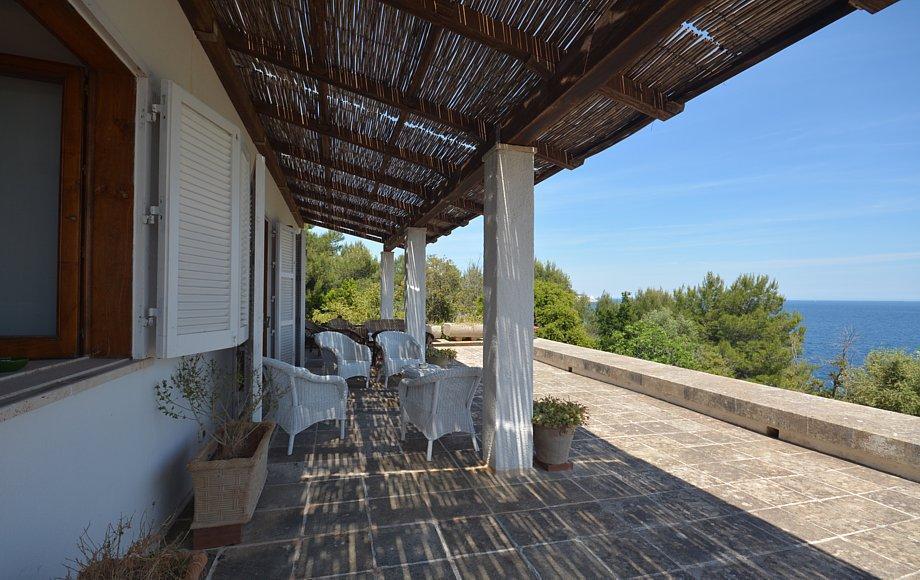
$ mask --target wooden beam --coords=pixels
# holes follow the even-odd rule
[[[310,130],[328,139],[329,137],[377,152],[388,157],[402,160],[436,172],[444,176],[457,171],[459,167],[435,157],[422,154],[395,146],[386,141],[381,140],[321,121],[314,120],[300,115],[292,111],[285,111],[274,105],[263,103],[257,103],[255,108],[261,115],[280,120]]]
[[[383,236],[371,234],[363,231],[358,231],[340,223],[326,221],[301,214],[301,219],[307,224],[331,230],[380,243],[384,243],[385,239]]]
[[[849,0],[849,4],[855,8],[864,10],[872,14],[874,14],[894,4],[898,0]]]
[[[667,99],[662,92],[646,86],[624,75],[617,75],[599,88],[598,92],[618,102],[653,118],[664,121],[683,111],[683,104]]]
[[[384,237],[393,234],[393,228],[388,228],[363,221],[310,208],[299,206],[301,214],[312,219],[324,221],[337,224],[342,226],[349,227],[354,230],[377,235]]]
[[[286,155],[338,171],[405,191],[410,193],[424,200],[429,197],[429,192],[420,184],[401,179],[340,160],[333,160],[299,146],[272,140],[271,145],[278,153]]]
[[[389,205],[384,205],[384,210],[376,210],[370,207],[371,202],[365,205],[348,204],[344,203],[342,199],[332,194],[334,192],[341,195],[343,193],[331,188],[327,188],[311,183],[304,184],[292,183],[291,185],[295,190],[295,197],[314,199],[319,200],[339,206],[348,210],[358,211],[365,214],[385,219],[396,225],[405,220],[407,216],[405,213],[397,214],[390,210],[399,209]]]
[[[553,65],[560,60],[561,53],[560,49],[535,37],[530,34],[452,0],[378,0],[383,3],[449,30],[454,33],[482,44],[498,52],[509,55],[521,61],[531,69],[546,78],[551,77]]]
[[[368,222],[372,225],[376,224],[382,227],[394,229],[399,227],[399,216],[365,207],[340,205],[340,201],[325,192],[313,191],[304,191],[300,193],[295,193],[295,198],[300,204],[301,208],[307,207],[332,216],[341,214],[350,219],[361,220],[375,218],[380,221]],[[316,208],[316,203],[325,206]],[[334,207],[327,207],[331,203]]]
[[[586,33],[577,45],[577,49],[569,51],[556,68],[556,74],[531,95],[521,108],[503,124],[500,133],[502,142],[525,145],[535,143],[545,130],[560,120],[587,97],[598,90],[616,75],[621,74],[635,60],[647,52],[664,36],[671,33],[706,4],[710,0],[646,0],[621,7],[619,3],[609,9],[598,21],[593,30]],[[488,149],[482,145],[470,160],[461,176],[421,208],[413,225],[419,226],[442,211],[446,205],[483,181],[483,167],[481,158]]]
[[[247,132],[254,142],[258,150],[266,159],[266,164],[270,173],[298,224],[301,225],[297,207],[290,192],[286,187],[282,172],[275,153],[268,144],[268,136],[254,107],[250,96],[234,63],[212,8],[208,0],[179,0],[179,3],[209,58],[242,121]]]
[[[541,159],[559,167],[567,169],[575,169],[581,165],[583,161],[574,157],[569,151],[561,150],[540,141],[531,144],[535,149],[535,157]]]
[[[630,4],[623,15],[602,25],[601,29],[594,32],[597,37],[578,53],[567,57],[554,78],[507,122],[502,126],[501,135],[510,143],[529,143],[537,140],[544,131],[562,119],[569,111],[622,72],[636,60],[652,49],[661,38],[675,30],[711,0],[650,0]]]
[[[338,182],[327,177],[317,177],[307,173],[288,168],[284,169],[289,178],[351,196],[406,212],[411,212],[415,206],[412,204],[400,202],[391,198],[383,196],[378,193],[365,191],[359,188]]]
[[[382,103],[405,113],[418,116],[465,133],[477,140],[484,141],[493,131],[492,127],[488,124],[445,106],[422,99],[404,92],[366,76],[353,72],[325,66],[325,64],[310,60],[305,55],[293,55],[285,48],[268,46],[265,42],[247,37],[237,32],[228,30],[223,32],[227,46],[236,51],[316,80]]]
[[[326,63],[326,36],[325,29],[326,7],[326,0],[309,0],[311,30],[310,35],[311,47],[315,52],[317,60],[322,63]],[[320,81],[318,85],[318,106],[320,122],[324,123],[328,122],[328,86]],[[331,157],[331,147],[330,138],[326,135],[320,135],[320,147],[322,155],[327,158]],[[330,171],[326,170],[327,178]]]

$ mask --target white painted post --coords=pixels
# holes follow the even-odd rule
[[[534,148],[497,144],[484,156],[485,171],[484,182],[484,291],[485,303],[483,388],[484,392],[483,429],[484,456],[494,470],[517,470],[533,468],[532,406],[533,402],[533,360],[534,166]]]
[[[406,233],[406,290],[405,294],[406,308],[406,325],[407,333],[417,340],[424,348],[425,342],[426,312],[426,237],[427,231],[426,227],[417,228],[409,227]]]
[[[257,155],[255,164],[254,187],[254,210],[252,220],[254,233],[252,274],[253,282],[250,328],[252,356],[252,372],[257,387],[261,388],[262,374],[262,358],[264,339],[264,286],[266,265],[264,261],[265,239],[265,229],[264,225],[265,211],[266,170],[265,159],[262,155]],[[260,403],[253,411],[252,420],[257,422],[262,420],[262,408]]]
[[[380,257],[380,317],[383,319],[390,319],[394,318],[394,255],[392,251],[382,251]]]

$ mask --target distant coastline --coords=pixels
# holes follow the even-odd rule
[[[852,348],[851,364],[862,364],[868,351],[879,349],[901,349],[911,352],[920,349],[920,301],[895,301],[787,300],[786,310],[802,313],[806,333],[803,355],[807,361],[820,367],[815,373],[818,378],[825,379],[829,368],[826,363],[837,354],[844,331],[848,326],[856,331],[856,341]]]

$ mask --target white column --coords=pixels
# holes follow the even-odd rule
[[[261,389],[262,373],[262,361],[265,325],[264,298],[264,287],[267,266],[264,262],[265,241],[265,196],[266,174],[265,158],[261,155],[257,155],[255,164],[253,228],[254,232],[253,249],[253,265],[252,272],[253,280],[251,318],[249,327],[252,338],[251,344],[252,370],[257,386]],[[252,421],[262,421],[262,407],[260,403],[253,411]]]
[[[394,318],[394,255],[392,251],[382,251],[380,257],[380,317],[383,319],[390,319]]]
[[[427,228],[408,228],[406,236],[406,286],[405,299],[407,332],[418,341],[424,348],[425,340],[426,312],[426,238]]]
[[[484,177],[484,295],[485,301],[483,389],[484,393],[483,428],[484,456],[494,470],[518,470],[532,468],[533,456],[532,414],[533,394],[533,341],[534,185],[534,148],[497,144],[484,157],[485,172]]]

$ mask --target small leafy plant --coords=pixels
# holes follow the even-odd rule
[[[588,421],[589,417],[587,406],[573,401],[565,400],[551,396],[545,396],[535,401],[533,408],[533,425],[554,429],[565,429],[583,425]]]
[[[277,388],[269,372],[261,380],[254,376],[249,388],[244,374],[235,369],[230,371],[222,368],[213,359],[207,360],[199,354],[182,358],[170,378],[157,384],[155,388],[158,409],[165,415],[175,419],[194,420],[205,433],[219,445],[214,460],[248,457],[252,452],[252,436],[259,428],[259,424],[249,420],[254,411],[261,406],[264,415],[269,415],[284,392]]]
[[[446,366],[456,359],[457,355],[457,351],[455,349],[445,348],[440,348],[428,347],[425,360],[433,364],[441,366]]]
[[[79,580],[97,580],[126,579],[137,580],[184,579],[195,557],[202,557],[180,549],[182,537],[166,542],[163,533],[152,531],[143,519],[138,526],[138,538],[129,543],[128,539],[134,526],[132,518],[123,516],[115,523],[109,524],[100,540],[90,538],[87,527],[79,539],[77,546],[79,555],[67,565],[69,579],[75,576]],[[166,521],[161,529],[167,530],[171,520]]]

